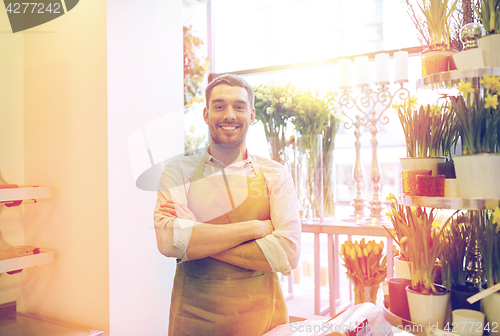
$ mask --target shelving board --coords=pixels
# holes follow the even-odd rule
[[[434,197],[414,196],[404,195],[400,195],[400,203],[407,206],[425,207],[429,207],[441,209],[472,210],[484,210],[488,208],[487,205],[492,204],[498,200],[490,199],[474,199],[456,198]]]
[[[54,251],[47,249],[40,249],[40,253],[0,260],[0,273],[9,272],[21,269],[52,263],[54,260]]]
[[[14,188],[0,189],[0,202],[7,202],[14,201],[35,199],[48,198],[52,197],[52,188],[47,186],[21,186],[18,188]]]
[[[57,321],[53,321],[41,317],[20,313],[15,313],[0,317],[0,335],[5,336],[18,336],[22,335],[31,336],[102,336],[104,335],[102,331],[87,329],[77,326],[68,325]]]
[[[467,70],[457,70],[442,72],[424,77],[417,80],[416,85],[416,89],[425,88],[450,88],[455,86],[459,84],[460,80],[473,81],[479,82],[480,79],[482,79],[483,75],[491,76],[493,75],[500,76],[500,67],[489,67],[487,68],[479,68]],[[477,82],[475,86],[479,86]]]

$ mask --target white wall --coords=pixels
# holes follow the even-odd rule
[[[105,331],[109,329],[108,234],[108,204],[106,62],[106,4],[101,0],[80,1],[76,7],[61,17],[42,25],[21,33],[24,39],[24,157],[25,183],[53,186],[54,197],[25,206],[24,230],[26,235],[26,244],[55,249],[55,263],[24,270],[23,295],[26,301],[26,311],[52,318]]]
[[[107,0],[108,50],[108,130],[109,214],[110,334],[120,336],[134,335],[163,336],[167,334],[169,308],[175,264],[174,260],[163,257],[157,250],[153,221],[153,210],[156,197],[156,192],[139,190],[135,185],[134,172],[150,165],[146,149],[129,157],[129,141],[143,140],[142,131],[148,134],[146,124],[162,125],[161,120],[170,119],[159,136],[157,144],[149,137],[150,147],[157,145],[163,151],[162,158],[183,152],[182,115],[183,96],[181,0],[151,0],[138,2],[130,0]]]

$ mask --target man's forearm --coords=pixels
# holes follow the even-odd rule
[[[233,248],[243,243],[256,239],[261,238],[271,232],[272,228],[270,221],[256,221],[250,221],[220,225],[199,223],[193,227],[186,253],[189,260],[195,260],[214,255]]]
[[[264,254],[258,245],[255,241],[250,241],[221,252],[211,256],[213,258],[233,265],[252,270],[271,271],[271,267]]]

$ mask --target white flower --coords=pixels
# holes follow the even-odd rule
[[[272,91],[268,88],[265,88],[264,91],[265,94],[270,94],[271,92]]]
[[[272,114],[274,110],[272,107],[267,107],[266,112],[268,115]]]
[[[288,108],[291,106],[287,103],[284,103],[283,106],[286,110]]]
[[[260,100],[264,99],[263,98],[263,94],[259,92],[258,91],[255,95],[256,98]]]
[[[283,104],[284,103],[286,102],[286,98],[284,97],[280,97],[279,102]]]

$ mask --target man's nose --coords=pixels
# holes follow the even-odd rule
[[[224,119],[229,120],[235,120],[236,116],[235,112],[236,112],[233,107],[229,106],[230,107],[226,108],[224,116]]]

